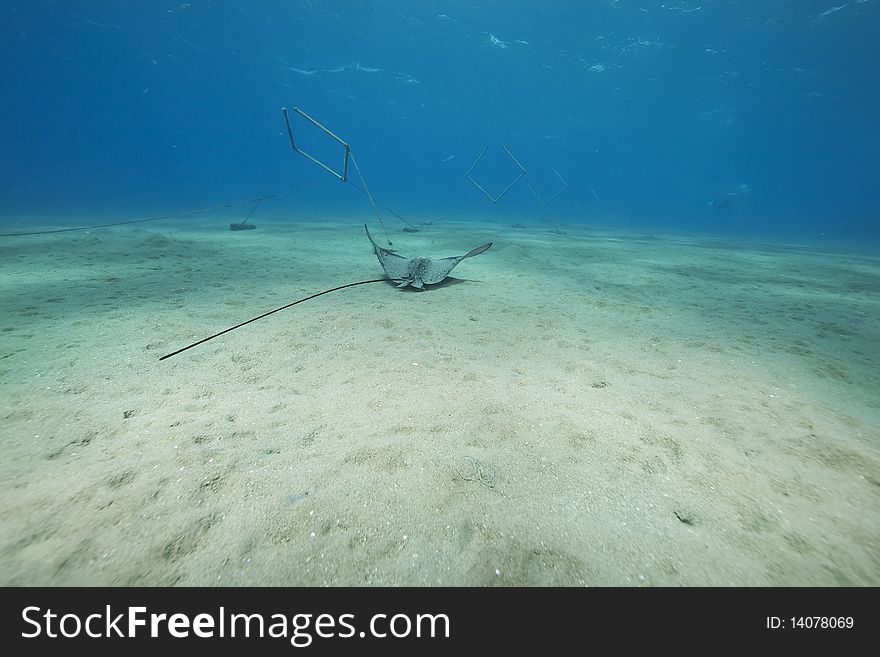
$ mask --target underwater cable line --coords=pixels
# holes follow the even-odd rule
[[[383,208],[399,219],[404,223],[411,227],[415,226],[414,224],[381,202],[370,195],[366,190],[349,179],[347,182],[373,200],[375,204]]]
[[[158,359],[161,361],[197,346],[236,329],[303,302],[338,290],[361,285],[380,282],[385,282],[389,279],[384,278],[380,278],[341,285],[303,298],[262,314],[258,316],[226,329],[161,357]]]
[[[245,220],[245,223],[264,200],[287,195],[319,185],[321,182],[315,182],[310,185],[281,192],[264,195],[259,197],[235,201],[205,208],[185,210],[165,215],[96,225],[26,232],[0,233],[0,237],[12,237],[51,234],[89,230],[126,225],[141,223],[174,218],[228,208],[249,203],[255,204]],[[387,206],[373,198],[375,203],[385,209],[406,224],[412,227],[412,223]],[[350,184],[363,193],[370,194],[349,179]]]
[[[224,209],[248,203],[256,203],[255,209],[263,200],[283,196],[319,185],[321,182],[315,182],[309,185],[280,192],[264,195],[260,197],[235,201],[205,208],[193,209],[171,213],[166,215],[95,225],[36,231],[28,232],[0,233],[0,237],[26,236],[70,232],[103,228],[142,223],[172,218]]]
[[[264,194],[258,198],[254,199],[255,203],[245,218],[241,223],[245,225],[266,198],[272,198],[273,192],[282,176],[286,173],[286,165],[278,171],[269,184]],[[313,183],[313,186],[318,183]]]

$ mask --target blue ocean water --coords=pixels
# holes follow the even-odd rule
[[[290,151],[280,107],[300,107],[349,142],[374,196],[404,217],[481,216],[800,239],[870,241],[880,239],[880,123],[876,119],[880,96],[880,0],[675,0],[293,1],[7,0],[0,5],[0,216],[129,218],[201,207],[295,188],[296,192],[266,201],[259,212],[294,218],[313,211],[371,212],[362,194]],[[504,144],[528,172],[495,205],[464,176],[485,147],[490,146],[473,175],[495,195],[519,172],[498,146]],[[341,164],[342,149],[301,120],[294,131],[315,155]]]

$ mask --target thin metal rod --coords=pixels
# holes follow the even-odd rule
[[[493,204],[502,198],[513,185],[525,174],[526,170],[513,154],[507,148],[504,144],[500,144],[501,147],[519,168],[520,172],[501,193],[494,197],[470,175],[473,170],[483,157],[490,146],[487,145],[480,154],[473,164],[465,174],[466,178],[488,197]]]
[[[294,107],[293,110],[334,139],[347,149],[349,148],[348,143],[343,140],[312,117],[297,107]]]
[[[562,185],[550,198],[544,200],[534,186],[536,182],[540,179],[544,172],[542,171],[532,179],[528,186],[530,190],[537,200],[541,203],[542,207],[547,205],[557,198],[564,191],[569,187],[567,183],[555,168],[552,170]]]
[[[517,181],[525,175],[525,170],[523,170],[497,197],[494,202],[496,202],[506,194],[513,186]]]
[[[292,131],[287,108],[282,106],[282,112],[284,116],[286,126],[292,150],[296,151],[298,150],[295,143]]]
[[[300,149],[296,150],[298,152],[325,170],[333,175],[341,181],[345,182],[346,178],[342,175],[338,173],[331,168],[315,158],[311,155]]]
[[[486,145],[483,150],[466,173],[465,176],[468,177],[473,170],[485,154],[489,147],[489,145]]]
[[[336,177],[343,182],[347,181],[348,162],[350,154],[350,147],[348,143],[343,140],[334,133],[310,116],[295,106],[293,110],[316,127],[343,146],[344,150],[343,167],[343,172],[341,175],[332,168],[297,146],[295,142],[287,108],[283,106],[282,110],[292,150],[301,154],[308,159]]]
[[[496,203],[498,199],[494,197],[478,183],[474,180],[469,178],[474,185],[482,192],[487,196],[492,203]]]
[[[486,145],[483,150],[466,173],[465,176],[470,181],[482,192],[487,196],[492,203],[494,203],[498,200],[495,198],[473,178],[470,175],[473,170],[483,157],[490,146]]]
[[[517,165],[521,169],[524,174],[525,172],[525,168],[509,150],[503,143],[500,146]]]

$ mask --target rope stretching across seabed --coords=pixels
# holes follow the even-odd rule
[[[262,201],[291,194],[318,186],[321,182],[315,182],[304,187],[295,188],[280,192],[267,194],[259,197],[234,201],[205,208],[185,210],[164,215],[88,226],[81,226],[66,228],[24,232],[0,233],[0,238],[52,234],[89,230],[148,222],[174,218],[214,211],[251,203],[255,204],[245,221],[247,221]],[[349,180],[348,182],[356,189],[367,195],[371,202],[384,208],[407,225],[413,226],[412,223],[371,196],[368,191]]]
[[[321,183],[316,182],[308,186],[296,188],[281,192],[269,194],[260,197],[230,202],[205,208],[186,210],[159,216],[95,225],[26,232],[2,233],[0,237],[26,236],[70,232],[103,228],[141,223],[179,217],[224,209],[248,203],[259,203],[266,199],[284,196],[316,186]]]

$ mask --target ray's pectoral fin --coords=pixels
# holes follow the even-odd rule
[[[483,245],[477,247],[470,251],[466,254],[460,257],[463,259],[475,256],[480,254],[484,252],[490,248],[494,243],[490,242]]]
[[[435,284],[440,282],[449,276],[453,268],[457,266],[463,259],[481,254],[491,247],[491,242],[475,248],[464,255],[434,260],[428,259],[430,264],[428,266],[422,277],[423,282],[427,284]]]
[[[365,224],[365,231],[373,247],[380,264],[388,277],[392,280],[397,282],[401,281],[408,282],[408,272],[410,268],[410,259],[404,257],[380,246],[375,241]]]

